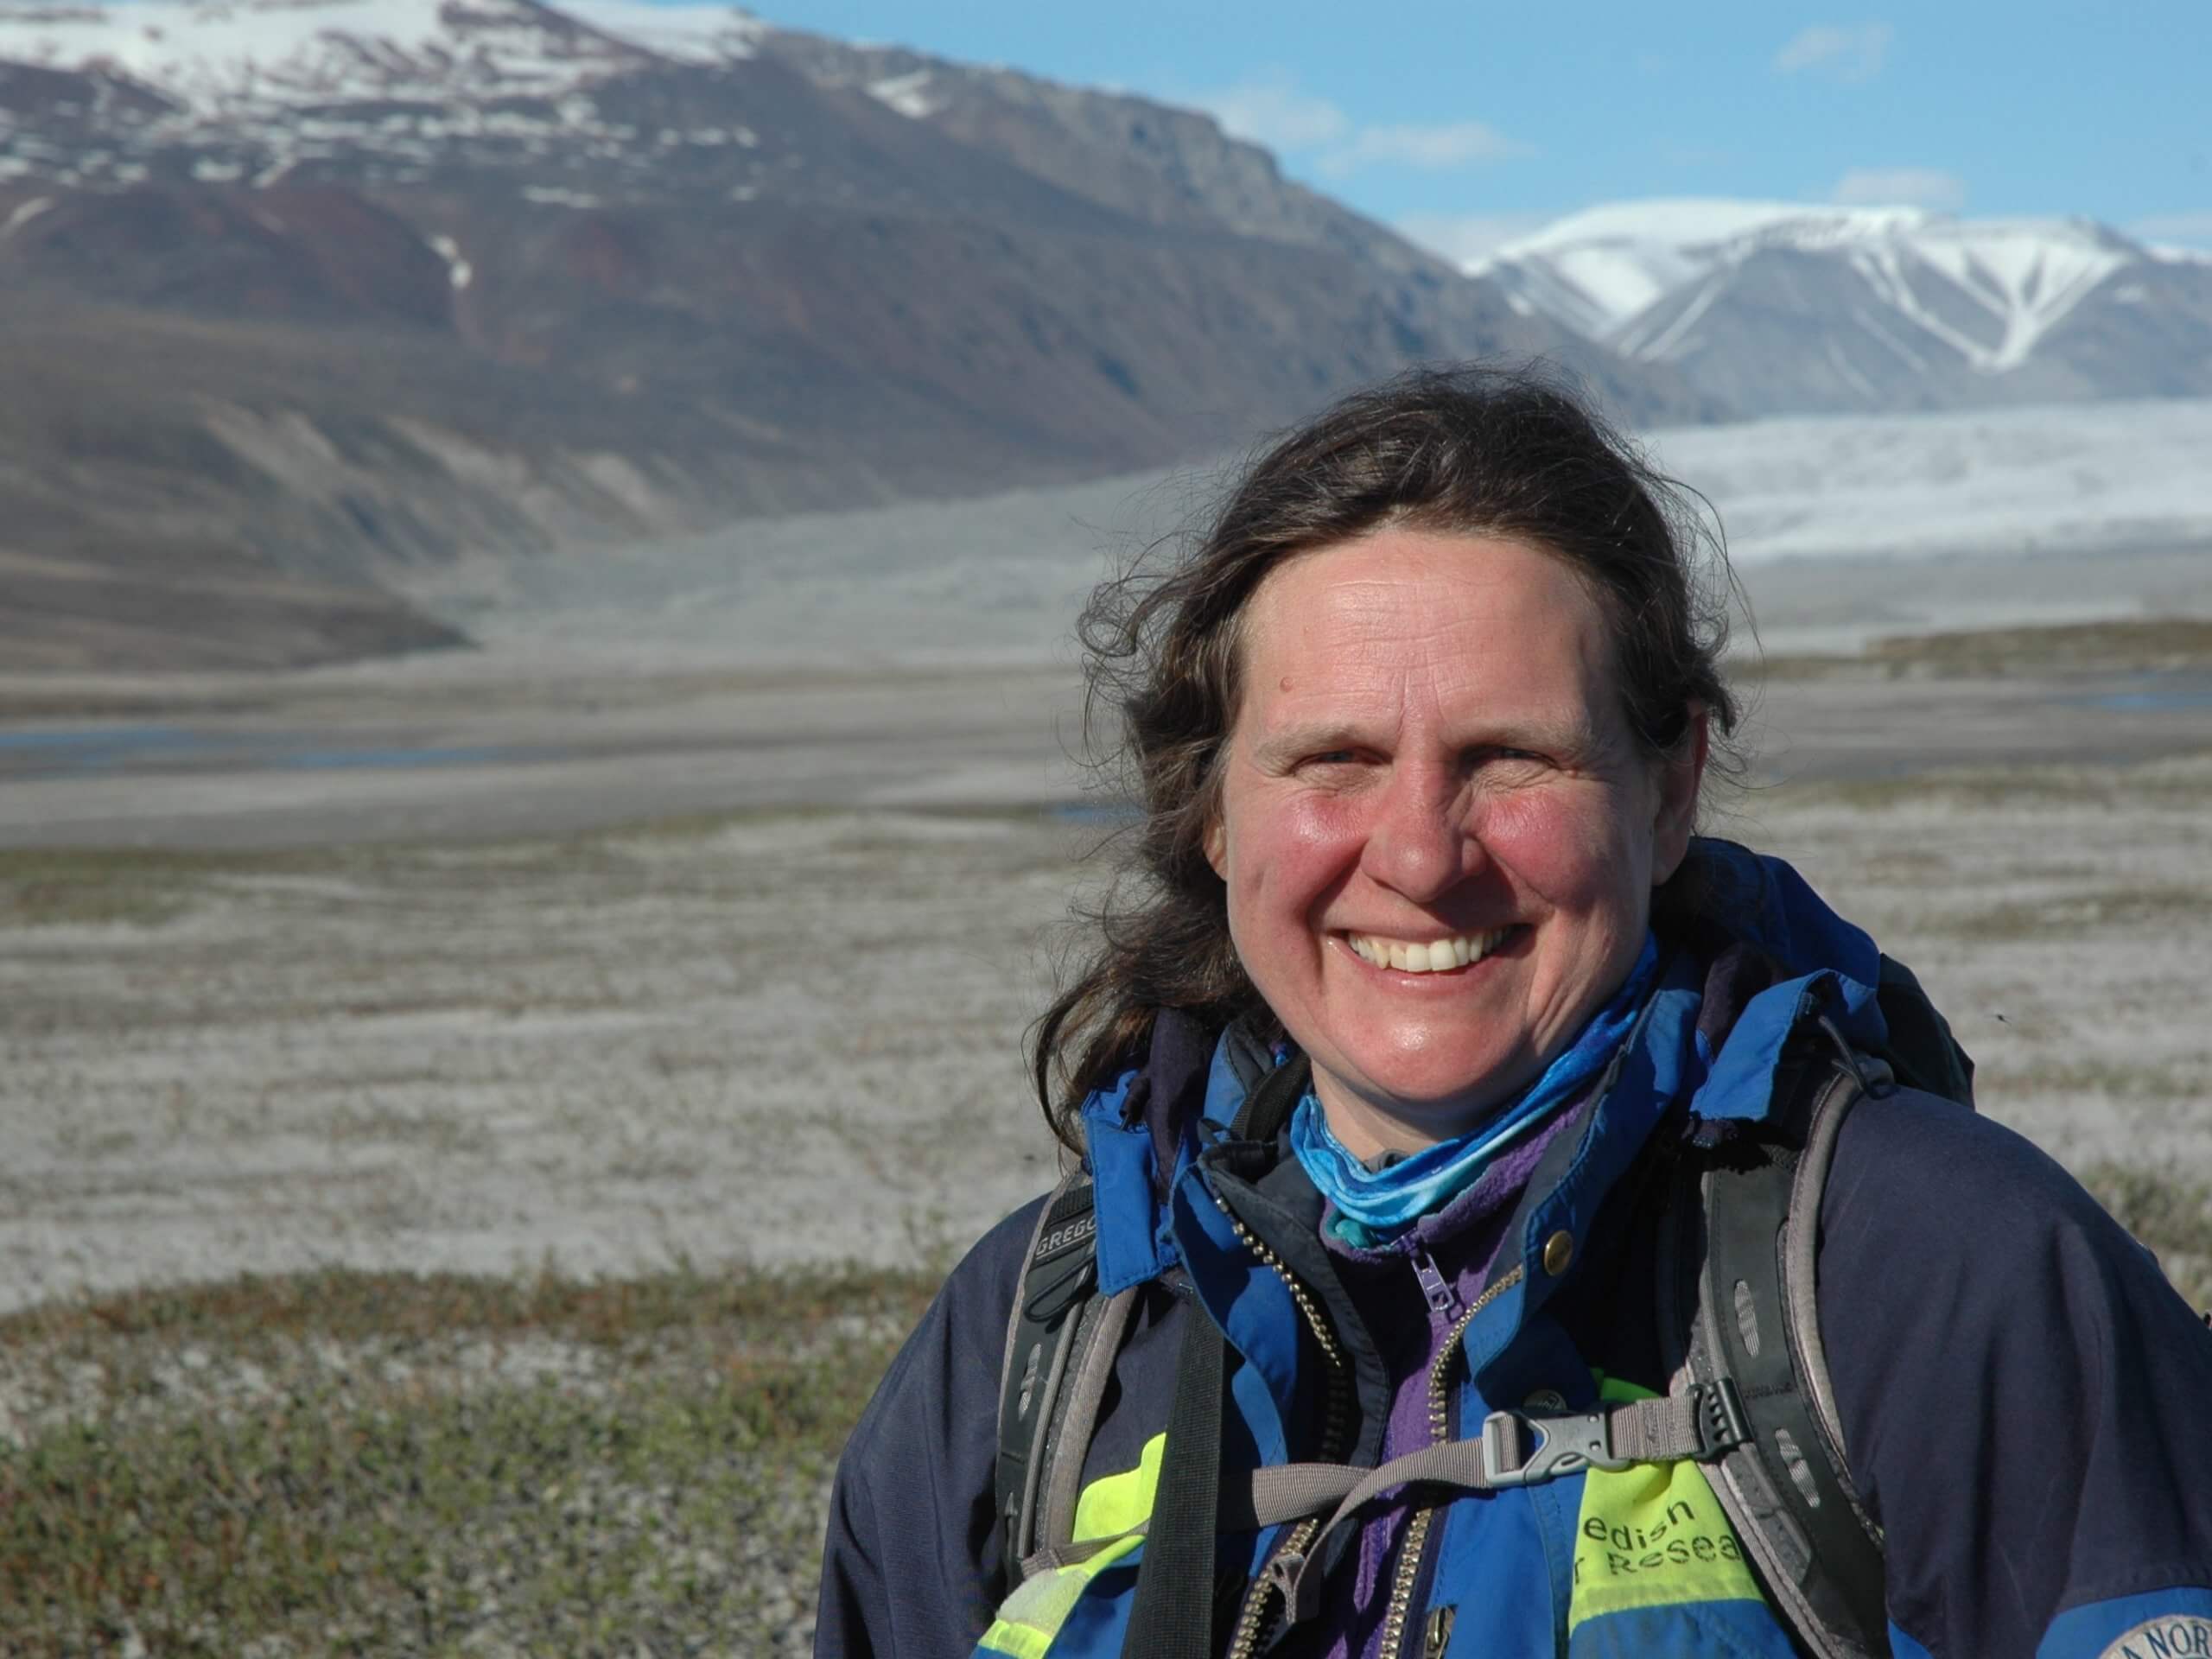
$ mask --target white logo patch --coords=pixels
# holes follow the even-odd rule
[[[2146,1621],[2123,1633],[2103,1650],[2099,1659],[2212,1659],[2212,1619],[2201,1615],[2173,1615]]]

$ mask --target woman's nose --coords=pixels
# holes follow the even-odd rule
[[[1395,779],[1378,803],[1361,860],[1364,874],[1417,903],[1432,902],[1466,878],[1480,858],[1471,828],[1466,822],[1462,791],[1449,779],[1406,774]]]

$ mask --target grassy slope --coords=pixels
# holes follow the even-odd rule
[[[847,1429],[929,1290],[923,1277],[863,1272],[720,1278],[680,1269],[643,1281],[588,1283],[548,1276],[524,1281],[329,1272],[119,1297],[35,1311],[0,1324],[0,1606],[9,1610],[0,1649],[12,1654],[74,1654],[140,1639],[155,1653],[771,1652],[795,1649],[810,1619],[824,1484]]]

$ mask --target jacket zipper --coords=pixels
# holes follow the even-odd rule
[[[1386,1609],[1378,1659],[1399,1659],[1433,1511],[1433,1505],[1417,1509],[1409,1519],[1394,1576],[1391,1599]],[[1485,1288],[1457,1318],[1430,1367],[1428,1377],[1428,1417],[1432,1444],[1441,1444],[1450,1437],[1448,1371],[1469,1326],[1484,1307],[1521,1281],[1524,1269],[1517,1264]],[[1431,1306],[1443,1312],[1438,1291],[1449,1299],[1452,1293],[1430,1258],[1416,1246],[1415,1270]]]
[[[1326,1390],[1320,1460],[1332,1461],[1341,1458],[1349,1411],[1347,1366],[1333,1333],[1309,1292],[1273,1249],[1256,1238],[1217,1193],[1211,1194],[1242,1244],[1283,1281],[1322,1353],[1326,1364]],[[1272,1626],[1270,1604],[1278,1594],[1266,1568],[1287,1554],[1302,1554],[1321,1526],[1320,1516],[1310,1516],[1294,1524],[1279,1541],[1248,1592],[1234,1628],[1228,1652],[1230,1659],[1251,1659]]]

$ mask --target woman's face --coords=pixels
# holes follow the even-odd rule
[[[1228,744],[1218,817],[1209,833],[1208,858],[1225,882],[1230,931],[1245,971],[1313,1065],[1315,1086],[1334,1132],[1357,1156],[1418,1147],[1472,1128],[1562,1051],[1634,966],[1646,930],[1650,891],[1686,853],[1704,749],[1701,720],[1681,760],[1656,764],[1640,753],[1626,725],[1599,607],[1562,562],[1515,541],[1393,528],[1294,557],[1265,578],[1243,613],[1242,696]]]

